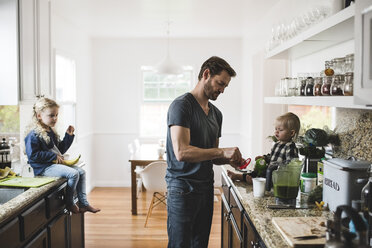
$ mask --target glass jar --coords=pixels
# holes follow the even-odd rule
[[[349,54],[345,56],[345,73],[350,72],[354,72],[354,54]]]
[[[334,76],[333,77],[331,87],[331,91],[330,91],[332,96],[339,96],[343,95],[343,91],[342,89],[344,82],[344,76],[342,75],[336,75]]]
[[[301,96],[305,96],[306,79],[302,79],[301,82],[301,84],[299,90],[299,95]]]
[[[320,96],[322,95],[321,91],[322,85],[322,78],[320,77],[316,77],[314,81],[314,85],[313,92],[314,96]]]
[[[352,96],[353,94],[353,72],[347,72],[345,75],[345,81],[343,87],[343,94],[346,96]]]
[[[314,96],[314,91],[313,93],[314,85],[314,78],[310,77],[309,76],[306,80],[305,92],[305,96]]]
[[[343,57],[341,58],[336,58],[332,60],[333,64],[334,75],[343,75],[345,72],[345,58]]]
[[[325,61],[325,67],[324,74],[327,76],[333,76],[334,74],[333,66],[333,62],[331,61]]]
[[[330,94],[330,90],[332,82],[332,78],[334,77],[330,76],[326,76],[324,77],[323,78],[323,82],[321,90],[321,94],[324,96],[329,96]]]

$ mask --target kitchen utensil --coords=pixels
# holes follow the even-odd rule
[[[364,248],[371,247],[366,243],[368,243],[367,238],[367,228],[363,220],[356,210],[349,206],[345,205],[338,206],[334,215],[334,221],[330,220],[327,221],[327,231],[326,235],[327,239],[326,243],[324,247],[327,248],[352,248],[356,247],[360,248]],[[355,226],[356,231],[358,234],[358,240],[352,240],[357,236],[345,230],[341,230],[342,214],[345,213],[347,217],[351,219]]]
[[[334,158],[324,162],[324,172],[323,195],[323,200],[328,206],[331,211],[335,211],[338,205],[351,205],[351,200],[360,200],[361,195],[361,191],[363,187],[367,182],[369,174],[367,172],[369,167],[371,163],[366,161],[345,160],[338,158]]]
[[[290,247],[323,247],[326,241],[323,235],[326,233],[326,228],[324,224],[327,220],[323,217],[273,217],[272,221],[274,225],[279,231]],[[310,238],[306,239],[296,238],[297,237],[303,237],[305,236],[320,236],[317,238]]]
[[[10,147],[6,141],[5,137],[4,139],[3,137],[2,142],[0,142],[0,169],[4,169],[6,167],[11,167],[11,160]]]
[[[32,178],[16,177],[18,178],[13,178],[6,180],[4,180],[0,182],[0,186],[20,187],[39,187],[43,185],[47,184],[56,180],[56,178],[50,177],[36,177]]]
[[[274,195],[276,199],[276,204],[285,204],[296,205],[296,198],[298,194],[299,187],[300,181],[300,176],[302,165],[301,161],[292,161],[286,165],[281,165],[277,170],[272,172],[272,178],[274,190]]]
[[[243,165],[240,166],[239,169],[242,170],[246,168],[250,163],[251,162],[251,158],[246,158],[248,159],[244,160]]]
[[[324,235],[306,235],[302,236],[298,236],[294,237],[294,239],[301,240],[316,239],[320,238],[324,238],[326,236]]]

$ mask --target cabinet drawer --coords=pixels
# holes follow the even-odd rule
[[[230,208],[233,216],[235,220],[239,230],[241,233],[242,227],[242,214],[244,209],[243,208],[237,196],[234,191],[234,190],[231,189],[230,192]]]
[[[46,248],[48,247],[47,238],[47,232],[45,228],[44,230],[28,243],[24,248]]]
[[[221,188],[222,186],[223,193],[225,196],[228,203],[229,203],[229,192],[230,184],[228,180],[226,175],[223,173],[222,172],[221,179],[221,184],[222,182]]]
[[[46,204],[44,199],[42,199],[20,215],[21,229],[21,239],[24,240],[28,238],[33,234],[39,230],[47,221],[46,214]]]
[[[65,208],[65,184],[62,184],[64,185],[54,192],[48,195],[46,199],[47,213],[47,217],[48,219],[53,218],[60,212]]]
[[[48,239],[49,247],[54,248],[67,248],[68,246],[68,215],[63,213],[62,214],[57,216],[57,218],[52,221],[52,222],[48,224]]]
[[[1,247],[12,248],[18,247],[20,243],[20,235],[19,222],[18,217],[17,217],[12,220],[0,228],[0,245]]]

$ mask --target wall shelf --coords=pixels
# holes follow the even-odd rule
[[[355,105],[353,101],[354,96],[300,96],[296,97],[264,97],[264,103],[273,104],[278,104],[301,105],[307,105],[324,106],[344,108],[363,109],[367,109],[372,110],[372,106]]]
[[[283,43],[267,53],[266,58],[279,59],[297,58],[308,55],[321,50],[352,39],[354,38],[354,24],[355,6],[352,5],[318,23],[291,39]]]

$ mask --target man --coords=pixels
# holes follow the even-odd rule
[[[214,182],[213,164],[230,164],[235,167],[242,165],[242,157],[238,147],[226,148],[218,148],[221,135],[222,113],[208,100],[216,100],[229,84],[231,79],[237,74],[224,59],[213,56],[203,63],[198,78],[198,83],[192,91],[176,98],[169,107],[167,121],[168,126],[167,137],[167,160],[168,166],[166,176],[168,191],[167,207],[168,215],[168,221],[167,225],[169,242],[168,248],[208,247],[209,237],[213,213],[214,195],[213,181]]]

